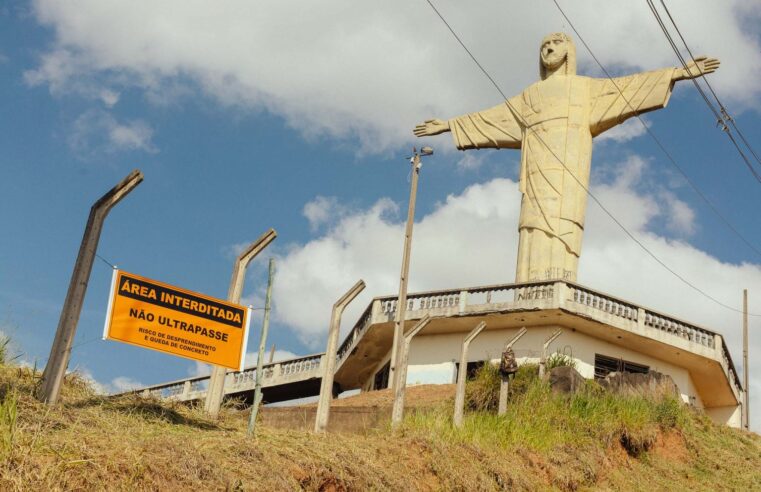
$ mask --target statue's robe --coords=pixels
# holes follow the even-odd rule
[[[575,281],[582,240],[592,151],[592,138],[638,114],[666,107],[674,84],[673,78],[676,68],[641,73],[613,79],[597,79],[574,75],[555,75],[532,85],[520,94],[493,108],[450,119],[449,124],[457,149],[504,148],[521,149],[520,188],[522,199],[519,226],[520,234],[516,282],[552,279]]]

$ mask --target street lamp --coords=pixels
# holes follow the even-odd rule
[[[413,154],[410,158],[411,169],[411,182],[409,203],[402,262],[399,292],[396,309],[396,314],[391,358],[390,377],[394,395],[399,384],[397,380],[399,371],[397,371],[399,354],[401,354],[401,345],[403,341],[404,322],[406,317],[407,291],[409,264],[417,189],[419,175],[422,164],[421,157],[433,155],[433,148],[425,146],[419,152],[413,147]]]

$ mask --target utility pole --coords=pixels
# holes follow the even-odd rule
[[[271,228],[259,238],[248,246],[238,257],[234,265],[228,292],[228,301],[237,304],[240,302],[242,292],[245,278],[245,273],[246,269],[252,260],[277,237],[277,232]],[[207,391],[204,408],[207,413],[215,418],[218,415],[224,395],[224,385],[227,372],[227,368],[216,366],[212,366],[212,370]]]
[[[421,156],[428,156],[433,154],[433,149],[424,146],[419,153],[413,147],[413,155],[410,160],[411,164],[411,181],[409,202],[402,261],[399,292],[397,301],[390,369],[390,379],[394,394],[398,386],[398,379],[397,370],[399,354],[402,344],[407,305],[407,291],[410,255],[418,181],[421,165]]]
[[[142,182],[144,176],[140,170],[136,169],[92,205],[76,261],[50,353],[37,394],[38,399],[50,405],[57,403],[70,356],[71,350],[88,284],[104,221],[110,210],[123,198]]]
[[[749,342],[748,337],[748,304],[747,289],[743,289],[743,384],[744,388],[743,403],[743,427],[747,430],[749,430],[749,377],[748,354],[748,346]]]
[[[405,399],[406,381],[409,355],[412,338],[416,336],[429,322],[431,319],[429,314],[426,314],[404,337],[403,345],[398,369],[399,379],[397,386],[395,390],[392,412],[392,427],[398,427],[401,423],[403,418]]]
[[[323,361],[323,369],[319,399],[316,414],[314,431],[318,433],[325,432],[328,426],[331,401],[333,397],[333,387],[336,358],[336,354],[338,346],[341,317],[346,307],[365,287],[365,282],[361,279],[350,289],[334,304],[331,317],[326,350]]]
[[[267,340],[271,307],[271,297],[275,268],[275,260],[271,257],[269,261],[268,279],[268,283],[265,300],[265,307],[257,362],[257,366],[255,378],[255,389],[254,400],[250,416],[248,428],[248,435],[250,436],[254,434],[258,411],[262,397],[262,383],[263,361]],[[270,360],[274,353],[274,344],[273,349]]]

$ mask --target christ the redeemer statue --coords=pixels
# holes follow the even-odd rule
[[[490,109],[468,114],[445,121],[433,119],[415,127],[414,134],[419,137],[451,131],[457,149],[505,148],[522,149],[519,186],[522,196],[519,224],[519,243],[516,276],[516,282],[555,279],[575,281],[581,248],[592,152],[592,138],[636,115],[665,107],[676,81],[714,72],[720,66],[717,59],[701,57],[690,63],[688,69],[668,68],[611,79],[598,79],[576,75],[575,47],[570,37],[562,33],[548,35],[542,42],[540,52],[540,80],[530,86],[520,94]]]

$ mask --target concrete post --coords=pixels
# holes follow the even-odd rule
[[[333,397],[333,385],[340,326],[341,317],[347,305],[365,288],[364,280],[360,280],[336,302],[333,307],[324,362],[325,362],[321,382],[320,395],[316,414],[314,431],[320,433],[325,432],[329,420],[330,404]]]
[[[498,409],[498,415],[505,415],[507,408],[507,401],[509,390],[509,381],[508,376],[503,376],[501,380]],[[523,326],[516,335],[506,344],[504,349],[505,351],[512,347],[528,330]]]
[[[187,399],[188,398],[192,388],[192,384],[191,381],[185,381],[183,385],[182,397],[183,399]]]
[[[547,349],[551,343],[561,335],[562,330],[558,330],[551,335],[551,336],[547,338],[543,344],[540,362],[539,365],[539,377],[544,378],[546,370]]]
[[[50,353],[37,394],[38,399],[51,405],[55,404],[58,400],[62,383],[69,362],[70,354],[78,323],[104,221],[109,212],[116,204],[143,181],[143,173],[136,169],[92,205],[74,268]]]
[[[409,354],[412,338],[418,334],[430,321],[430,315],[426,314],[404,337],[403,345],[398,369],[399,373],[399,380],[394,393],[394,399],[392,413],[392,427],[396,427],[402,422],[403,418],[405,398],[406,382]]]
[[[274,229],[270,229],[259,238],[248,246],[238,257],[235,262],[228,292],[228,301],[235,303],[239,303],[243,288],[245,277],[245,271],[247,267],[253,259],[277,237],[277,233]],[[224,385],[227,372],[226,368],[216,366],[212,366],[212,370],[207,391],[204,408],[207,413],[212,416],[217,416],[219,412],[224,395]]]
[[[390,367],[389,376],[392,387],[395,391],[398,380],[396,368],[398,364],[399,353],[401,349],[407,306],[407,289],[412,236],[419,174],[422,165],[421,157],[433,155],[433,150],[429,147],[423,147],[420,152],[413,148],[413,155],[410,159],[411,167],[411,177],[410,194],[403,252],[399,292],[396,313],[392,348],[390,360]]]
[[[411,161],[412,167],[410,193],[403,251],[399,292],[396,308],[394,329],[389,376],[394,393],[398,385],[397,368],[400,348],[402,343],[407,306],[407,289],[412,237],[418,181],[421,165],[420,155],[415,151]]]
[[[455,399],[455,405],[453,421],[456,427],[461,427],[463,422],[465,397],[465,389],[467,374],[468,353],[469,345],[481,332],[486,327],[486,323],[482,321],[465,337],[462,346]]]
[[[255,428],[256,420],[262,396],[263,360],[267,339],[271,306],[271,299],[275,268],[275,260],[271,257],[269,261],[268,277],[268,281],[265,299],[265,307],[257,361],[257,366],[255,376],[255,384],[254,403],[252,407],[249,420],[248,431],[249,436],[253,435]],[[274,344],[273,346],[273,355],[274,353]]]
[[[270,364],[274,361],[274,357],[276,348],[276,345],[273,343],[271,347],[268,362]]]

